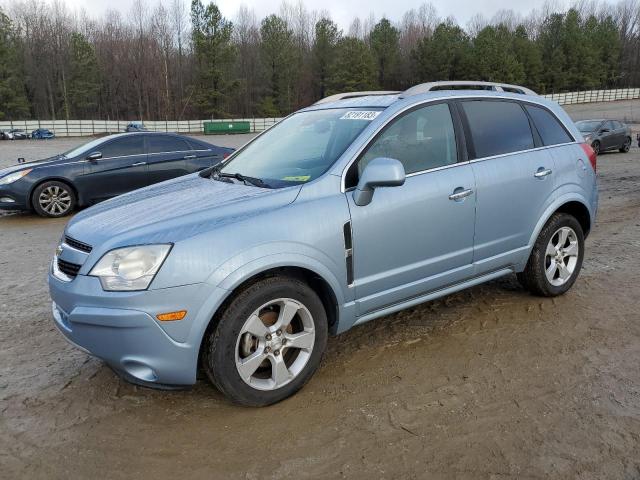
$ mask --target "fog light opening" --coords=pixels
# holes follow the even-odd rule
[[[157,376],[155,372],[152,368],[145,364],[137,361],[131,360],[127,360],[122,363],[125,371],[133,377],[140,380],[148,382],[153,382],[157,381]]]

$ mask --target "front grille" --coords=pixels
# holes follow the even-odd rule
[[[90,253],[92,250],[92,246],[74,239],[68,236],[65,236],[65,243],[70,246],[78,250],[82,251],[86,253]]]
[[[57,263],[59,270],[69,277],[74,278],[76,277],[81,267],[82,266],[74,263],[67,262],[58,258]]]

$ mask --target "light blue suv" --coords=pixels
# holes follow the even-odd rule
[[[577,279],[585,253],[584,239],[594,224],[597,202],[595,154],[560,106],[528,92],[505,86],[479,90],[449,89],[444,85],[425,84],[397,93],[340,96],[294,113],[253,140],[218,167],[122,195],[81,212],[68,224],[51,266],[49,281],[55,324],[68,340],[106,363],[130,381],[150,386],[170,388],[194,385],[199,365],[222,392],[239,404],[258,406],[278,402],[300,389],[319,366],[329,335],[344,332],[353,326],[514,272],[526,289],[540,296],[554,296],[566,292]]]

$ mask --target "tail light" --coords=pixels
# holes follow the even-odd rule
[[[592,167],[595,173],[597,170],[597,156],[595,152],[591,146],[587,143],[581,143],[580,145],[585,153],[588,157]]]

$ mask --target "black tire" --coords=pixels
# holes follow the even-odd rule
[[[303,281],[293,278],[281,276],[273,276],[258,281],[250,285],[235,296],[221,313],[214,318],[214,323],[203,339],[202,357],[202,365],[209,378],[218,389],[234,403],[245,406],[266,406],[280,401],[292,395],[302,388],[315,372],[319,366],[326,347],[328,334],[327,316],[322,302],[316,293]],[[253,312],[270,301],[282,298],[290,298],[304,305],[311,315],[315,330],[315,341],[306,364],[293,380],[279,388],[271,390],[260,390],[251,386],[243,380],[236,366],[236,350],[239,336],[244,325]]]
[[[32,194],[31,200],[34,211],[39,215],[44,217],[55,218],[63,217],[73,212],[77,204],[77,199],[74,190],[69,184],[59,181],[46,181],[36,187]],[[44,199],[45,194],[54,199],[53,202],[58,202],[54,207],[51,201],[47,203]],[[53,192],[59,192],[54,195],[50,194]]]
[[[597,140],[592,143],[592,147],[596,155],[599,155],[601,151],[601,145],[599,141]]]
[[[535,295],[547,297],[552,297],[564,294],[572,287],[580,272],[584,256],[584,234],[581,225],[573,216],[563,213],[556,213],[551,217],[538,236],[524,271],[517,274],[517,278],[523,287]],[[554,286],[547,278],[545,273],[546,267],[546,252],[547,246],[557,231],[563,227],[570,227],[576,234],[579,248],[577,262],[573,272],[566,282],[559,286]]]
[[[621,148],[618,150],[622,153],[628,153],[630,150],[632,139],[629,137],[628,136],[625,140],[625,142]]]

